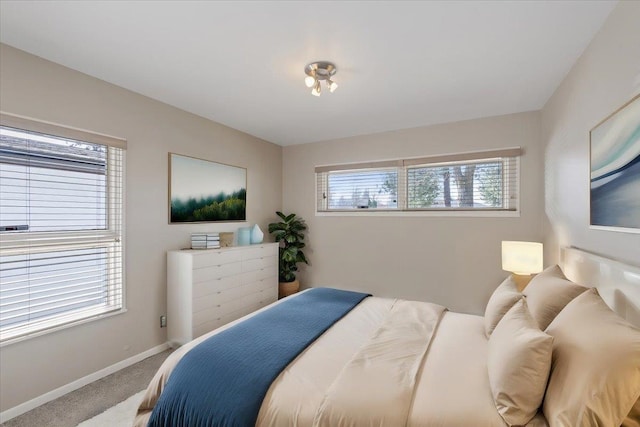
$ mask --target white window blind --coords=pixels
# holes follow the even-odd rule
[[[507,149],[377,162],[316,167],[317,212],[365,211],[516,211],[518,206],[519,164],[520,148]]]
[[[328,209],[394,209],[398,208],[397,191],[398,171],[394,169],[371,169],[373,170],[336,172],[327,174],[327,189],[326,193]]]
[[[0,344],[121,310],[124,306],[122,245],[123,221],[122,214],[125,141],[119,139],[2,114],[0,124]]]

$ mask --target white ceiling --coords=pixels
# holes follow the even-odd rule
[[[7,44],[280,145],[290,145],[473,118],[540,109],[601,26],[616,2],[608,1],[463,1],[357,2],[265,1],[261,2],[151,1],[1,1],[0,6],[0,40]],[[336,62],[338,90],[315,98],[303,82],[306,63],[323,59]]]

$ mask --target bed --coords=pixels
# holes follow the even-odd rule
[[[507,280],[494,292],[484,317],[452,312],[436,304],[371,297],[364,298],[284,367],[266,389],[254,416],[256,426],[435,426],[449,427],[526,425],[530,427],[589,425],[640,427],[640,331],[628,323],[640,321],[640,268],[618,263],[572,248],[563,249],[562,270],[586,287],[573,284],[565,278],[559,268],[546,270],[521,293]],[[232,333],[235,327],[283,304],[292,304],[315,290],[307,290],[211,332],[181,347],[169,356],[149,385],[134,421],[135,426],[164,425],[244,425],[229,419],[167,422],[152,419],[168,393],[168,382],[194,348],[199,349],[217,335]],[[603,314],[585,333],[576,332],[572,322],[597,318],[583,312],[596,309]],[[600,330],[604,345],[621,351],[583,350],[592,343]],[[564,298],[549,294],[549,288],[555,292],[557,282],[567,286]],[[260,363],[247,361],[242,370],[261,369]],[[596,362],[585,361],[582,354],[598,353]],[[601,292],[588,291],[587,287],[597,287]],[[613,314],[600,300],[619,313]],[[172,414],[173,420],[181,420],[180,415]],[[578,356],[569,354],[578,347]],[[608,324],[618,332],[611,333]]]

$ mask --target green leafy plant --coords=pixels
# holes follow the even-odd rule
[[[274,235],[275,242],[280,243],[279,254],[279,276],[281,282],[293,282],[296,278],[295,273],[298,269],[297,264],[302,262],[309,264],[302,250],[306,246],[303,242],[304,238],[303,231],[307,229],[306,225],[303,219],[298,217],[294,214],[285,215],[279,211],[275,213],[282,219],[282,221],[269,224],[268,229],[269,233]]]

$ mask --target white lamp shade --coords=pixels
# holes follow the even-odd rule
[[[310,88],[314,86],[316,82],[316,79],[312,76],[309,76],[305,77],[305,85]]]
[[[520,275],[528,275],[541,272],[543,269],[543,247],[542,243],[533,242],[511,241],[502,241],[502,269]]]

